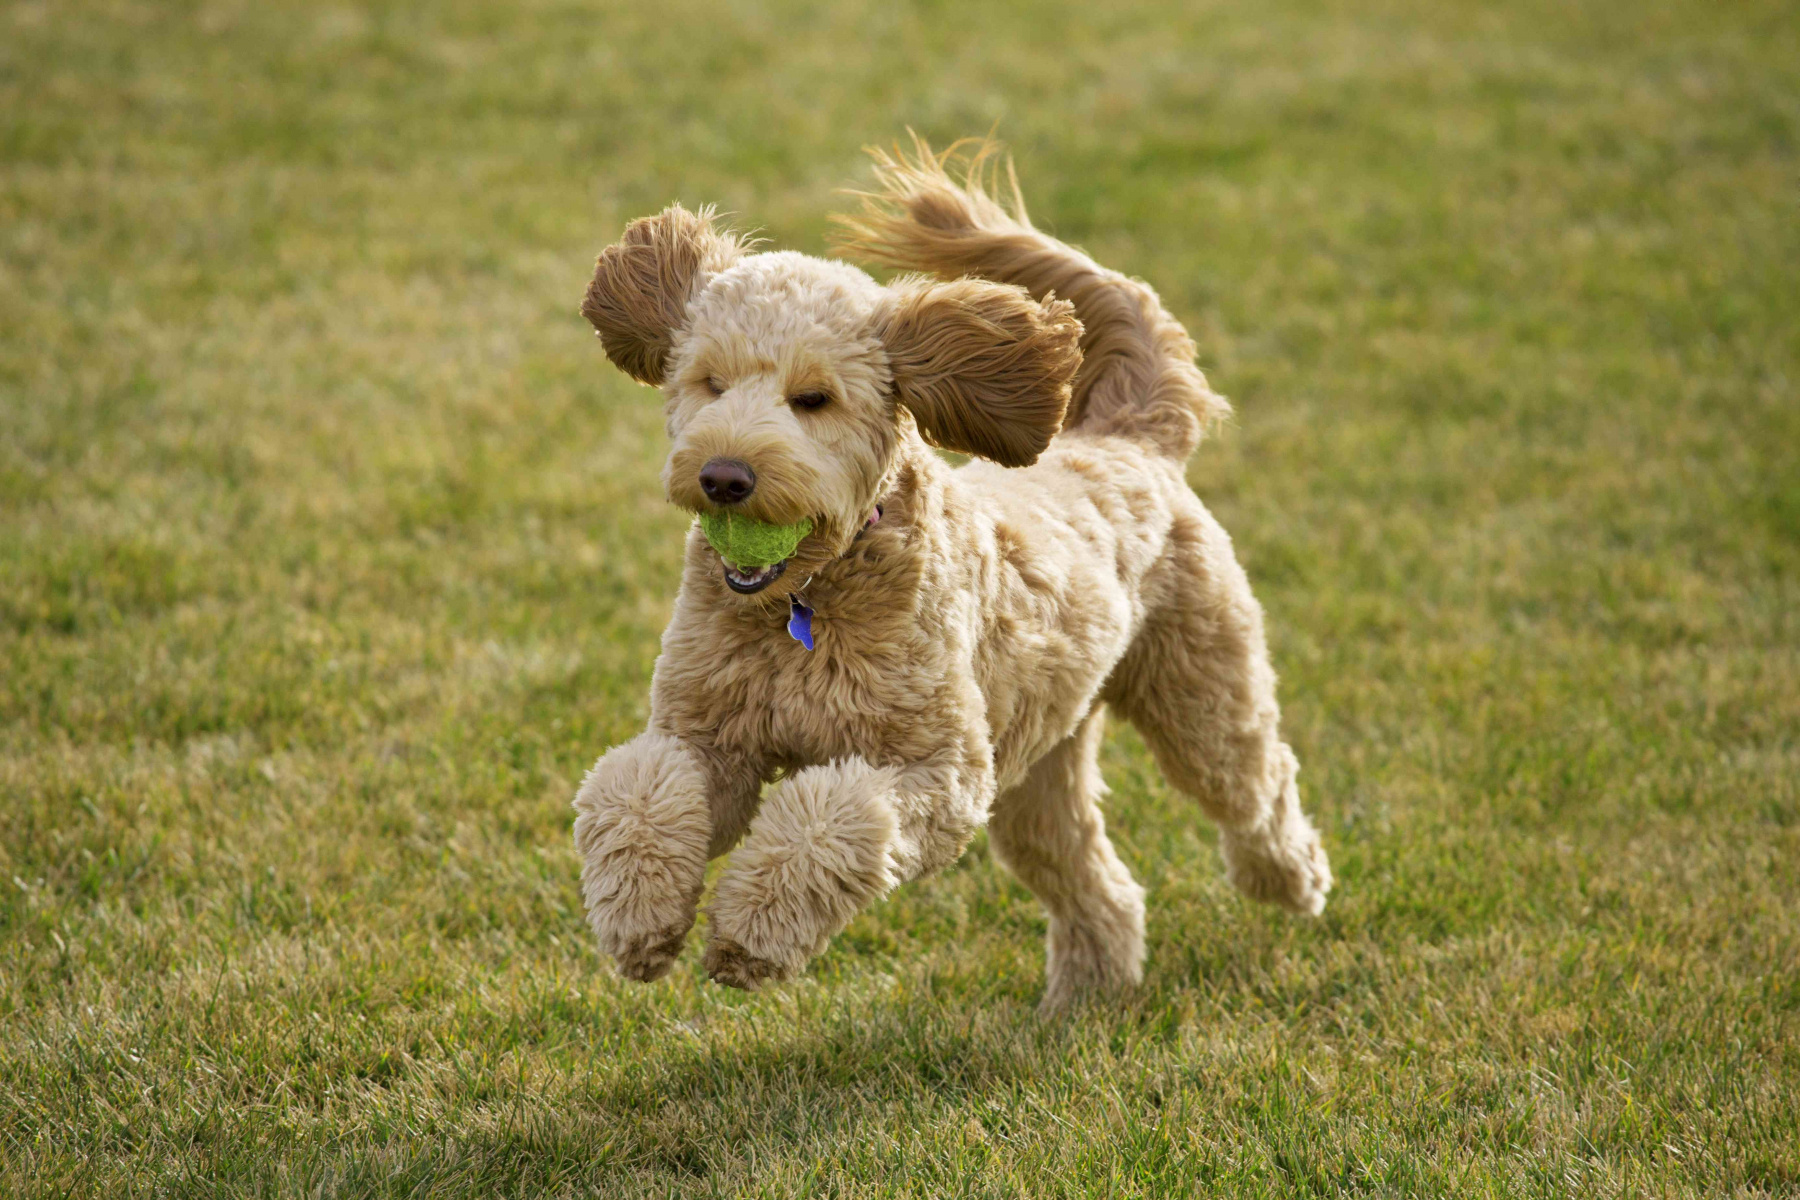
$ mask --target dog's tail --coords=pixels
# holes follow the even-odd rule
[[[1089,256],[1031,227],[1009,162],[992,141],[970,139],[937,154],[915,133],[911,152],[872,150],[879,190],[859,193],[863,208],[856,214],[836,217],[839,249],[878,264],[954,278],[969,275],[1020,285],[1041,300],[1050,294],[1073,303],[1083,325],[1082,360],[1063,427],[1132,438],[1180,460],[1191,454],[1210,425],[1230,414],[1227,401],[1212,391],[1194,361],[1195,345],[1148,285],[1097,265]],[[1004,162],[1012,211],[994,199],[994,180]]]

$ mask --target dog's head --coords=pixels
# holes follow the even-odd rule
[[[1067,302],[1038,302],[1021,288],[976,279],[936,282],[908,278],[883,286],[853,266],[790,252],[750,253],[738,239],[714,229],[710,214],[674,207],[638,221],[600,255],[582,308],[612,361],[633,378],[663,388],[671,450],[662,474],[669,500],[695,513],[735,511],[771,524],[814,523],[790,562],[809,570],[842,553],[873,511],[904,439],[918,434],[935,445],[1013,466],[1033,463],[1060,427],[1080,358],[1080,326]],[[726,570],[726,582],[738,593],[760,593],[785,572],[786,562],[751,574]]]

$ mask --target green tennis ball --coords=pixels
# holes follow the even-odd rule
[[[734,512],[702,514],[699,519],[705,538],[728,564],[741,570],[765,568],[791,557],[800,541],[812,530],[813,523],[809,518],[787,525],[768,524]]]

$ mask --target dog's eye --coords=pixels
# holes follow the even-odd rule
[[[722,395],[726,389],[724,382],[715,376],[708,376],[704,382],[704,386],[710,394],[716,397]]]
[[[830,400],[829,394],[821,392],[807,392],[790,397],[790,403],[796,407],[805,410],[814,410],[824,407]]]

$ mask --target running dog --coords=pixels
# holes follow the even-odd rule
[[[1194,344],[1150,289],[1030,226],[1014,180],[1001,203],[992,145],[939,155],[916,139],[910,151],[876,154],[877,187],[842,224],[841,249],[874,264],[917,272],[884,285],[847,263],[753,248],[679,205],[634,222],[600,257],[582,309],[616,367],[662,391],[671,448],[661,477],[669,500],[700,518],[789,531],[793,552],[771,564],[726,562],[697,521],[654,676],[648,730],[599,758],[574,799],[585,906],[600,945],[627,978],[652,981],[669,971],[694,923],[708,860],[734,850],[710,902],[705,969],[715,981],[744,989],[791,977],[866,905],[903,883],[955,861],[978,830],[1049,912],[1045,1012],[1138,983],[1144,956],[1144,894],[1106,838],[1098,757],[1106,708],[1138,728],[1169,782],[1218,825],[1227,878],[1249,897],[1317,915],[1332,883],[1327,858],[1299,802],[1296,757],[1283,741],[1261,610],[1225,532],[1186,485],[1183,465],[1227,406],[1193,363]],[[973,457],[954,469],[932,446]]]

